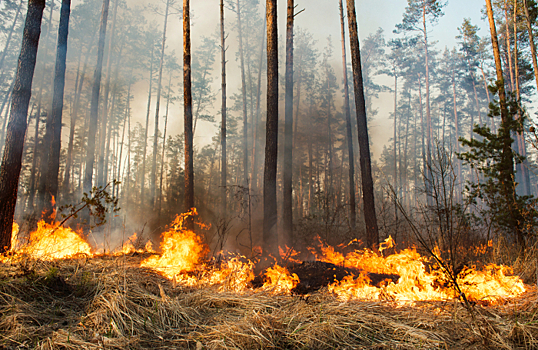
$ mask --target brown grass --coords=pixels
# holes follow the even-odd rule
[[[138,268],[142,256],[120,257],[81,258],[47,263],[29,260],[12,265],[0,264],[0,349],[271,349],[476,349],[480,348],[503,349],[532,349],[538,347],[538,292],[532,287],[524,296],[497,306],[483,307],[476,304],[474,322],[467,310],[456,301],[438,302],[424,302],[403,306],[388,302],[341,301],[323,291],[307,297],[289,296],[277,296],[255,291],[243,294],[218,292],[214,289],[187,288],[179,286],[149,270]]]

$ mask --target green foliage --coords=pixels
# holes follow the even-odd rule
[[[536,199],[531,196],[521,196],[517,194],[516,189],[517,184],[514,179],[514,164],[522,163],[525,159],[510,148],[508,154],[505,149],[506,142],[513,143],[512,134],[522,132],[525,118],[525,112],[520,105],[514,94],[510,94],[507,103],[509,119],[501,124],[496,134],[487,126],[475,125],[473,131],[478,137],[468,140],[460,137],[461,145],[469,147],[469,151],[459,154],[458,157],[470,166],[472,170],[476,169],[481,176],[477,183],[469,183],[466,187],[469,194],[469,200],[476,205],[479,199],[486,207],[479,207],[483,215],[491,218],[493,225],[508,232],[515,230],[519,243],[524,245],[524,237],[537,225],[538,213],[535,208]],[[490,110],[488,116],[492,118],[500,116],[500,104],[496,101],[490,104]],[[492,93],[498,93],[498,87],[490,87]]]

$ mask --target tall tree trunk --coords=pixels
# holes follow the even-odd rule
[[[117,160],[118,162],[116,167],[115,168],[117,169],[118,179],[122,179],[121,166],[121,161],[122,163],[124,145],[125,137],[125,132],[128,116],[130,104],[130,100],[131,82],[129,82],[129,84],[126,104],[125,111],[121,141],[121,146],[117,146],[119,147],[119,155]],[[119,187],[121,186],[115,186],[116,190],[116,192],[115,196],[118,197],[119,193]]]
[[[432,191],[431,187],[433,178],[433,174],[431,173],[432,165],[432,129],[430,101],[430,92],[429,69],[429,58],[428,41],[426,21],[426,0],[423,3],[423,11],[422,15],[423,19],[423,32],[424,36],[425,58],[425,77],[426,99],[426,108],[427,130],[427,136],[426,157],[427,165],[425,170],[426,174],[426,186],[427,202],[432,205]]]
[[[360,159],[362,183],[364,211],[364,217],[366,225],[366,243],[368,247],[375,247],[379,242],[379,234],[376,215],[374,193],[371,165],[370,151],[365,101],[359,43],[357,29],[357,25],[354,0],[347,0],[348,23],[349,27],[354,81],[355,100],[357,113],[358,138],[360,147]]]
[[[65,78],[67,50],[71,0],[62,0],[62,4],[60,14],[60,22],[58,32],[58,37],[54,83],[54,89],[51,113],[48,115],[44,143],[45,152],[43,152],[42,167],[43,170],[40,182],[40,202],[44,209],[44,219],[48,220],[53,210],[53,204],[54,198],[58,199],[58,183],[60,159],[62,118]]]
[[[397,87],[398,77],[396,73],[396,68],[394,67],[395,88],[394,91],[394,117],[393,136],[394,150],[393,148],[394,165],[393,163],[394,169],[394,194],[398,194],[399,188],[397,182],[398,175],[397,158],[397,148],[396,150],[397,142]],[[398,197],[399,196],[395,195],[394,198],[395,221],[396,223],[395,227],[398,227],[398,209],[397,205]]]
[[[107,71],[104,89],[103,104],[103,111],[100,122],[101,128],[99,134],[99,150],[97,182],[99,186],[105,186],[106,178],[105,163],[105,159],[108,155],[105,150],[105,146],[107,140],[106,136],[112,131],[108,130],[109,110],[108,106],[109,100],[111,74],[112,76],[113,48],[114,43],[117,9],[120,0],[116,0],[113,13],[113,17],[110,35],[108,52],[107,57]]]
[[[227,164],[226,127],[226,113],[227,115],[226,106],[226,50],[224,20],[224,4],[223,0],[220,0],[220,23],[221,45],[221,92],[222,96],[221,103],[221,173],[221,215],[224,220],[227,215],[227,192],[226,188],[227,186]]]
[[[267,0],[266,5],[267,27],[267,105],[266,136],[264,178],[264,211],[263,234],[264,251],[269,253],[277,251],[278,238],[277,227],[277,188],[276,184],[277,174],[278,130],[278,40],[277,17],[277,0]]]
[[[525,195],[531,195],[530,181],[530,177],[528,165],[525,136],[521,133],[517,133],[517,140],[518,144],[519,154],[524,157],[524,161],[518,164],[518,171],[521,175],[520,180],[523,186],[523,190]],[[514,12],[513,16],[514,38],[514,61],[515,73],[516,95],[519,102],[520,98],[520,91],[518,58],[517,17],[517,0],[514,0]],[[522,118],[521,117],[518,113],[518,118]]]
[[[262,77],[263,59],[263,55],[265,47],[266,35],[265,37],[266,23],[266,17],[264,21],[264,26],[262,36],[263,37],[260,49],[258,78],[257,85],[256,106],[256,110],[255,119],[253,122],[253,130],[254,128],[253,139],[251,173],[251,193],[257,193],[258,183],[258,145],[259,143],[257,139],[258,135],[259,124],[261,111],[260,112],[261,98],[261,83]]]
[[[42,17],[45,6],[45,0],[29,0],[27,15],[16,73],[14,89],[13,88],[11,111],[0,172],[0,254],[11,249],[11,239],[14,216],[17,199],[19,179],[21,169],[25,135],[27,126],[27,116],[38,47]]]
[[[144,145],[143,150],[143,155],[142,170],[140,186],[141,186],[140,195],[141,200],[140,202],[140,206],[142,210],[144,209],[145,195],[145,184],[146,166],[147,146],[149,123],[150,111],[152,91],[153,71],[153,60],[154,46],[152,42],[151,56],[150,69],[150,76],[148,97],[146,118],[145,129]]]
[[[243,148],[243,180],[244,186],[248,186],[248,144],[247,140],[248,134],[247,111],[247,103],[246,82],[245,71],[244,54],[242,34],[242,23],[240,1],[236,0],[237,12],[238,37],[239,43],[239,53],[240,61],[241,79],[242,101],[243,123],[242,150]]]
[[[183,53],[184,63],[184,67],[183,71],[184,75],[184,126],[185,148],[185,190],[184,209],[187,211],[194,207],[194,180],[193,157],[193,127],[192,104],[191,75],[191,52],[190,29],[190,0],[183,0],[183,32],[184,48]],[[193,221],[189,219],[188,224],[190,229],[193,229]]]
[[[170,71],[169,76],[169,80],[167,96],[167,100],[165,114],[165,119],[163,135],[163,142],[161,158],[160,177],[160,182],[159,191],[158,198],[159,196],[158,205],[158,217],[161,218],[162,203],[163,181],[164,168],[165,156],[166,144],[167,128],[168,120],[169,106],[171,98],[171,82],[173,74]]]
[[[527,29],[528,33],[532,59],[533,65],[533,69],[537,88],[538,90],[538,64],[536,48],[534,40],[532,24],[529,12],[528,5],[528,0],[523,0]]]
[[[512,56],[511,52],[510,33],[509,23],[508,6],[508,0],[504,0],[505,25],[505,36],[507,55],[509,67],[509,71],[511,91],[515,91],[514,79],[513,68]]]
[[[32,209],[34,208],[34,201],[38,186],[38,179],[37,175],[38,169],[37,170],[39,156],[41,152],[38,150],[39,142],[38,143],[39,136],[39,132],[43,94],[43,90],[46,70],[46,58],[48,55],[48,40],[50,36],[52,19],[54,7],[54,2],[52,2],[50,8],[47,30],[44,35],[43,40],[43,55],[42,72],[38,81],[39,87],[36,117],[36,121],[34,143],[34,148],[30,180],[30,187],[27,208]],[[40,214],[39,209],[36,214]]]
[[[93,185],[93,174],[95,158],[95,148],[98,117],[99,98],[101,82],[103,61],[103,57],[107,24],[110,0],[103,0],[103,5],[100,24],[98,47],[96,69],[95,69],[91,100],[89,130],[88,135],[87,152],[85,170],[83,189],[84,192],[89,194],[91,192]]]
[[[294,11],[294,0],[287,0],[287,19],[286,42],[286,60],[285,83],[285,112],[284,151],[283,182],[283,234],[288,244],[293,244],[293,215],[292,186],[293,158],[292,153],[293,147],[293,71],[294,67],[293,56],[294,45],[293,41]]]
[[[81,94],[85,76],[87,64],[87,61],[90,55],[91,49],[92,44],[90,44],[87,51],[85,61],[83,67],[82,72],[79,71],[80,67],[80,59],[82,55],[82,49],[79,58],[79,62],[77,72],[77,76],[75,82],[75,87],[73,107],[71,111],[70,130],[69,136],[67,157],[66,162],[64,174],[64,179],[62,187],[64,189],[62,190],[64,197],[70,193],[71,169],[73,162],[74,139],[75,133],[76,122],[77,120]]]
[[[166,45],[166,41],[167,21],[169,10],[170,0],[167,0],[165,13],[165,17],[163,29],[162,39],[161,54],[159,70],[156,104],[155,123],[154,135],[152,167],[151,171],[150,188],[150,205],[155,208],[156,172],[157,164],[158,141],[159,125],[159,117],[160,101],[161,93],[162,77],[164,62],[164,54]]]
[[[525,244],[523,233],[517,219],[518,213],[517,204],[512,200],[517,197],[515,196],[514,175],[514,162],[511,144],[511,135],[507,132],[505,132],[503,143],[502,159],[501,182],[503,185],[502,191],[508,206],[507,210],[512,219],[518,242],[523,251]],[[500,53],[491,0],[486,0],[486,5],[491,35],[492,45],[495,61],[500,108],[501,120],[504,130],[508,130],[512,119],[507,108],[503,74]]]
[[[456,147],[456,151],[459,155],[460,151],[460,144],[459,139],[460,135],[459,128],[459,123],[457,107],[457,99],[455,79],[455,64],[453,64],[452,80],[454,112],[455,124]],[[461,159],[457,159],[457,174],[458,184],[457,199],[461,201],[463,190],[463,179]]]

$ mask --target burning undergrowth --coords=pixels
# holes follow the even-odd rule
[[[458,284],[474,307],[472,312],[462,306],[456,293],[435,262],[412,249],[386,254],[393,242],[389,239],[375,252],[368,250],[339,250],[321,244],[310,251],[315,261],[300,261],[298,253],[287,247],[269,268],[259,269],[256,261],[237,255],[224,254],[218,259],[208,257],[209,250],[200,237],[185,227],[185,221],[194,211],[178,217],[163,235],[158,254],[148,244],[144,249],[134,235],[112,254],[97,254],[80,234],[69,229],[41,223],[26,243],[14,236],[14,251],[0,259],[0,347],[13,348],[33,347],[50,349],[153,348],[329,348],[340,347],[389,348],[467,348],[487,346],[498,348],[532,347],[538,345],[537,306],[538,297],[534,288],[525,285],[507,266],[488,265],[481,269],[465,266],[458,275]]]

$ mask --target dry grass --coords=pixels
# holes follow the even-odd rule
[[[458,302],[424,302],[409,306],[399,306],[390,302],[341,301],[325,292],[319,292],[309,297],[275,296],[260,292],[242,294],[224,293],[211,289],[186,288],[178,286],[151,271],[139,268],[141,256],[126,257],[105,257],[90,259],[83,258],[49,263],[30,261],[10,266],[0,263],[0,349],[248,349],[476,349],[481,348],[504,349],[532,349],[538,347],[538,292],[533,289],[520,298],[495,307],[475,306],[475,321]]]

